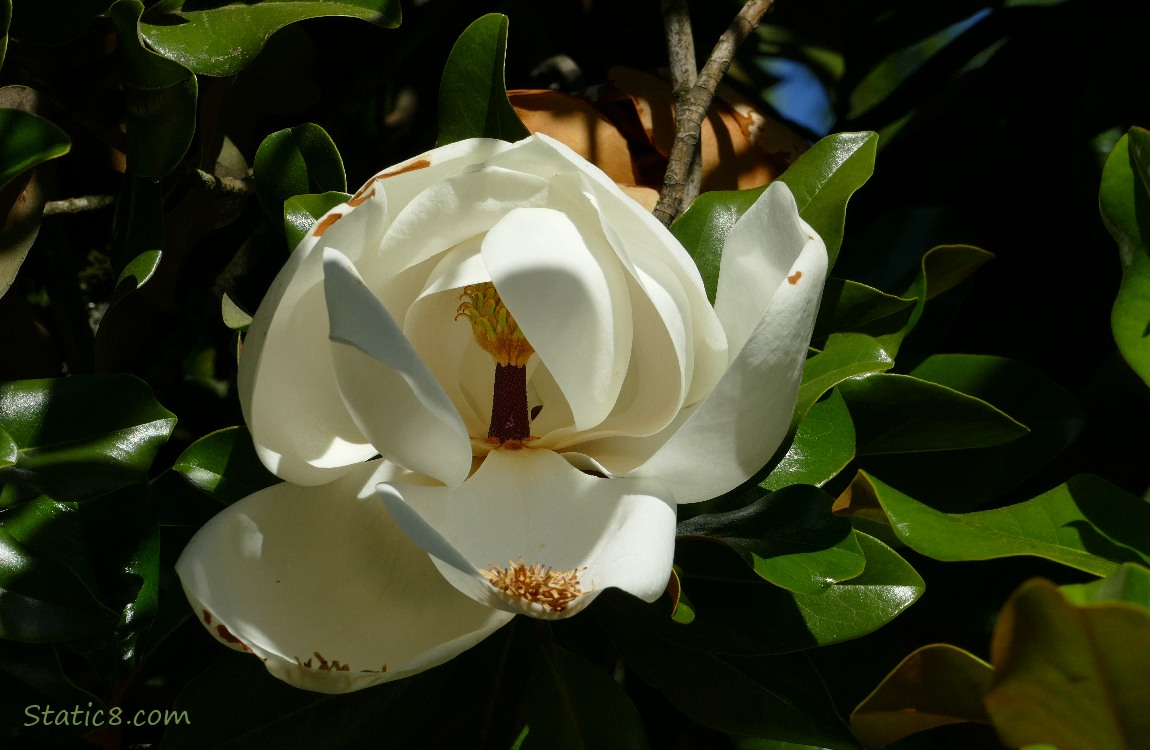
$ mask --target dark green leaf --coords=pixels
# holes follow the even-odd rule
[[[851,195],[868,180],[873,171],[877,136],[873,133],[846,133],[827,136],[798,158],[779,179],[787,184],[794,195],[801,215],[820,235],[826,244],[832,267],[842,242],[846,205]],[[754,203],[766,187],[740,191],[716,191],[702,194],[671,226],[671,231],[690,253],[701,273],[709,299],[714,302],[719,272],[722,247],[728,234],[738,220]]]
[[[0,640],[0,671],[10,676],[19,688],[20,702],[0,702],[0,726],[12,731],[22,729],[26,739],[62,739],[77,738],[91,731],[91,727],[60,725],[54,723],[51,713],[46,723],[42,707],[54,706],[54,710],[78,707],[94,712],[105,708],[105,704],[95,695],[79,688],[64,673],[55,647],[47,644],[29,644]],[[27,711],[29,706],[40,706],[41,710],[32,709],[31,714],[37,717],[35,724]]]
[[[0,468],[14,465],[18,458],[18,446],[9,434],[4,430],[0,428]]]
[[[864,475],[872,486],[899,539],[921,554],[945,561],[982,560],[1021,555],[1037,556],[1101,576],[1114,572],[1120,562],[1150,563],[1150,539],[1142,530],[1150,527],[1150,505],[1097,477],[1083,475],[1028,501],[997,509],[964,514],[945,514],[928,507],[872,476]]]
[[[0,67],[2,67],[7,47],[9,29],[11,21],[12,11],[11,0],[0,0]]]
[[[329,192],[322,194],[311,194],[297,195],[286,200],[283,205],[285,233],[290,247],[294,249],[299,245],[316,224],[317,220],[332,208],[346,202],[351,196],[341,192]]]
[[[864,468],[936,508],[953,512],[970,510],[1001,495],[1064,450],[1081,432],[1085,423],[1085,415],[1072,396],[1040,371],[1021,362],[981,355],[943,354],[927,358],[910,372],[913,377],[943,385],[991,404],[1026,425],[1031,431],[1017,440],[997,447],[886,456],[868,456],[863,464]]]
[[[858,746],[835,711],[816,671],[802,654],[762,657],[720,657],[709,651],[686,647],[664,639],[633,611],[634,600],[610,590],[601,596],[594,609],[623,660],[642,680],[661,691],[684,714],[703,725],[729,733],[784,740],[840,750],[855,750]],[[680,629],[690,626],[670,625]]]
[[[346,190],[346,180],[343,163],[337,148],[326,132],[319,125],[305,124],[275,132],[265,138],[256,153],[254,165],[254,177],[260,202],[268,216],[278,222],[284,211],[284,203],[287,199],[304,194]]]
[[[889,351],[897,351],[897,343],[889,340],[896,337],[901,340],[900,332],[907,327],[916,304],[916,300],[893,296],[854,281],[829,278],[825,286],[821,304],[812,339],[812,347],[821,348],[830,334],[838,332],[854,332],[868,335],[874,338]]]
[[[680,523],[677,531],[680,536],[697,536],[720,540],[733,549],[765,580],[795,592],[817,595],[836,583],[856,577],[863,572],[865,560],[847,519],[834,516],[830,512],[833,499],[815,487],[795,485],[766,496],[746,507],[728,512],[699,515]]]
[[[814,404],[803,418],[788,451],[760,486],[769,490],[777,490],[790,485],[802,484],[821,486],[833,478],[855,458],[855,431],[846,403],[837,391],[832,391],[829,396]]]
[[[1111,326],[1114,337],[1122,356],[1143,381],[1150,385],[1150,256],[1138,254],[1124,272],[1121,284],[1112,309]]]
[[[217,431],[198,440],[182,453],[173,466],[175,470],[194,486],[221,501],[229,504],[257,491],[281,481],[263,466],[256,453],[249,433],[245,427],[237,426]]]
[[[603,748],[640,750],[648,747],[642,720],[637,710],[619,684],[604,670],[555,645],[541,646],[527,689],[523,715],[530,732],[523,746],[527,750],[596,750]]]
[[[991,651],[995,674],[984,702],[1001,740],[1011,748],[1043,743],[1080,750],[1135,750],[1150,746],[1150,692],[1145,690],[1146,675],[1150,673],[1150,612],[1122,602],[1093,604],[1081,608],[1069,603],[1048,580],[1034,579],[1021,586],[1005,605],[994,633]]]
[[[151,46],[163,55],[182,64],[196,73],[221,77],[237,74],[253,61],[272,34],[283,27],[306,19],[329,16],[342,16],[364,20],[385,28],[399,26],[401,15],[399,0],[266,0],[254,3],[238,1],[227,3],[214,3],[210,8],[146,14],[141,27],[141,34]]]
[[[1027,435],[1027,428],[988,403],[938,384],[904,375],[880,373],[841,382],[838,387],[846,402],[855,426],[858,454],[902,453],[996,446]]]
[[[889,336],[885,339],[892,348],[892,353],[896,355],[904,339],[916,328],[926,315],[927,319],[916,333],[920,335],[927,329],[932,328],[928,324],[940,305],[945,313],[961,300],[961,295],[947,297],[949,305],[939,302],[927,304],[958,287],[983,265],[994,258],[993,254],[971,245],[940,245],[930,249],[922,257],[918,274],[902,296],[917,298],[917,303],[905,327],[901,332]]]
[[[55,642],[73,639],[93,632],[110,628],[115,622],[115,615],[100,604],[84,584],[64,565],[43,555],[36,555],[0,525],[0,638],[26,642]]]
[[[456,41],[446,64],[439,93],[439,146],[474,137],[485,137],[515,142],[531,134],[518,118],[507,97],[504,79],[508,18],[500,14],[488,14],[473,22]]]
[[[990,686],[993,671],[990,665],[966,651],[946,644],[932,644],[918,649],[905,658],[851,714],[851,726],[856,736],[869,745],[886,745],[909,735],[934,727],[963,722],[991,723],[981,700]]]
[[[893,366],[894,361],[878,342],[869,336],[848,333],[844,334],[831,334],[823,351],[808,359],[804,366],[802,381],[795,411],[796,420],[801,419],[820,398],[838,384],[856,376],[888,370]]]
[[[15,465],[0,469],[0,506],[46,493],[58,501],[80,500],[100,495],[125,485],[144,480],[156,454],[171,433],[177,419],[157,402],[146,383],[128,375],[78,375],[63,379],[31,380],[0,384],[0,425],[19,447]]]
[[[17,175],[28,170],[45,161],[61,156],[69,151],[71,143],[67,134],[47,119],[26,111],[5,108],[0,110],[0,186]]]

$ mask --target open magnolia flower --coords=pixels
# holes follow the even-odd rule
[[[205,625],[222,641],[260,657],[274,674],[300,687],[328,692],[348,691],[427,669],[470,647],[520,613],[543,618],[570,617],[611,586],[652,602],[665,590],[672,564],[677,504],[712,498],[749,478],[770,458],[788,429],[827,266],[824,243],[800,217],[787,186],[775,182],[731,230],[725,245],[714,308],[690,256],[668,231],[597,169],[556,141],[538,134],[515,144],[478,138],[441,147],[372,178],[352,199],[323,216],[280,273],[254,318],[239,367],[241,404],[261,460],[285,482],[249,496],[210,520],[189,544],[177,566],[185,591]]]

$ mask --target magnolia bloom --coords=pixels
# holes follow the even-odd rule
[[[300,687],[327,692],[350,691],[433,667],[477,643],[519,613],[542,618],[570,617],[611,586],[652,602],[665,590],[672,564],[677,504],[710,499],[750,478],[777,449],[788,429],[827,266],[824,243],[800,217],[787,186],[775,182],[731,230],[725,245],[714,308],[690,256],[666,229],[597,169],[555,140],[538,134],[515,144],[478,138],[441,147],[374,177],[352,199],[323,216],[286,263],[253,319],[240,364],[239,387],[244,414],[262,461],[285,482],[257,492],[214,517],[192,540],[176,566],[189,599],[209,631],[226,643],[259,656],[276,676]]]

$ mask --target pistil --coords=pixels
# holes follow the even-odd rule
[[[492,283],[466,286],[455,318],[466,317],[471,324],[476,342],[493,357],[496,364],[491,417],[488,438],[508,447],[521,446],[522,442],[530,437],[530,416],[528,408],[526,385],[526,365],[534,350],[503,303]]]

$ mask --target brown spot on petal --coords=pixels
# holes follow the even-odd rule
[[[212,615],[206,608],[203,612],[203,619],[204,623],[210,625],[212,621]]]
[[[253,651],[238,638],[232,634],[230,632],[223,624],[219,624],[216,628],[217,636],[224,642],[240,646],[245,652],[251,653]]]
[[[354,208],[360,205],[375,195],[376,189],[373,181],[362,187],[352,198],[347,201],[348,205]]]
[[[796,285],[802,276],[802,271],[797,271],[792,275],[786,278],[791,285]]]
[[[425,168],[431,166],[431,161],[425,158],[417,160],[392,171],[379,174],[375,179],[384,179]]]
[[[323,235],[323,233],[342,217],[342,214],[332,213],[317,223],[313,230],[313,234],[315,237],[319,237]]]

